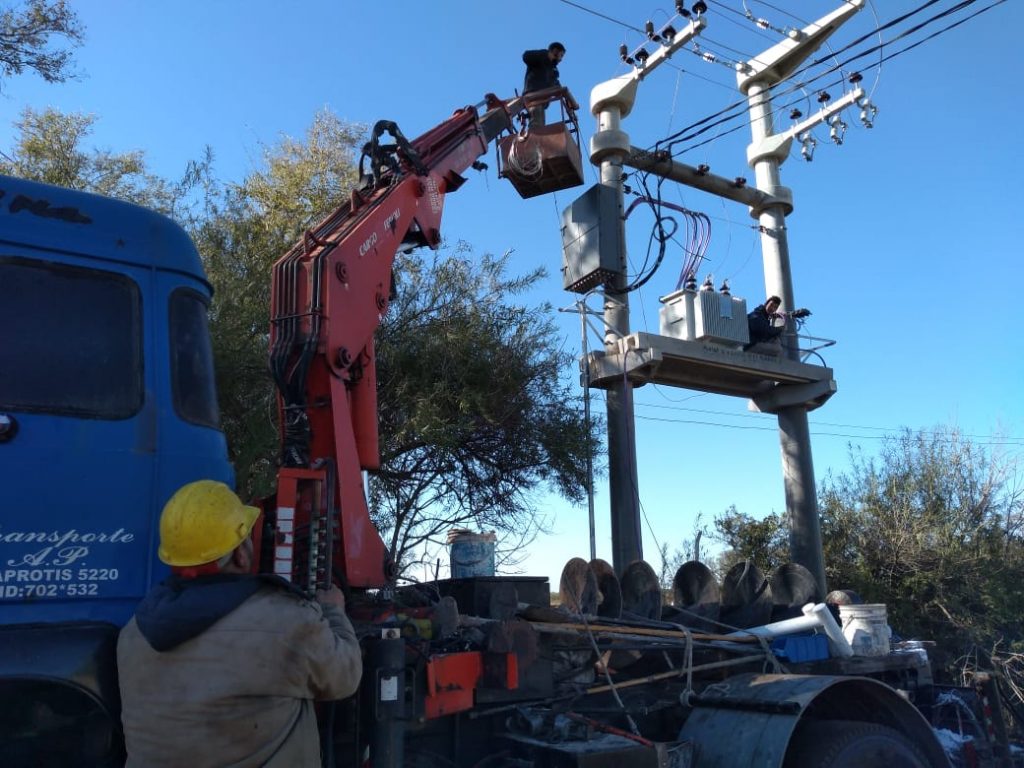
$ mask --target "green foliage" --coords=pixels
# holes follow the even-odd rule
[[[726,548],[717,559],[713,569],[720,578],[736,563],[750,559],[765,573],[788,561],[788,528],[783,517],[774,513],[758,519],[739,512],[732,504],[725,512],[714,519],[716,538],[724,544]]]
[[[827,579],[832,588],[853,588],[867,602],[886,603],[892,627],[902,636],[936,640],[939,664],[952,662],[965,654],[987,653],[996,648],[1018,652],[1024,645],[1024,594],[1019,585],[1024,559],[1024,497],[1016,483],[1015,462],[985,450],[953,428],[938,428],[931,432],[909,432],[887,440],[876,457],[851,450],[850,469],[826,480],[818,491]],[[733,509],[715,523],[730,551],[731,562],[748,556],[768,570],[785,561],[786,520],[775,514],[758,521]]]
[[[544,277],[539,271],[516,279],[505,276],[508,258],[475,257],[463,243],[448,252],[406,254],[396,261],[398,291],[376,339],[382,467],[370,482],[373,514],[402,566],[420,541],[435,540],[453,527],[472,524],[516,536],[530,536],[540,525],[532,503],[534,490],[544,485],[576,500],[585,486],[586,455],[596,449],[560,376],[572,364],[561,350],[549,306],[532,307],[513,301]],[[243,490],[255,496],[271,490],[278,448],[274,389],[266,368],[271,266],[321,216],[341,204],[356,181],[356,149],[365,129],[321,112],[302,141],[287,137],[263,151],[264,168],[249,175],[241,185],[208,197],[206,220],[193,229],[216,293],[211,321],[222,415]]]
[[[75,113],[66,114],[51,108],[38,111],[26,107],[14,125],[17,137],[12,147],[0,160],[0,173],[70,188],[97,193],[143,205],[166,214],[172,214],[185,191],[185,186],[173,184],[146,171],[144,153],[139,150],[123,153],[86,148],[85,144],[92,132],[96,117]]]
[[[866,600],[887,603],[892,622],[902,635],[935,639],[952,660],[974,647],[989,649],[1003,641],[1016,650],[1024,639],[1024,597],[1018,582],[1024,560],[1024,543],[1021,538],[1022,498],[1016,487],[1013,463],[980,447],[954,429],[938,429],[930,433],[907,433],[887,441],[877,459],[853,452],[850,471],[824,482],[820,495],[824,539],[836,542],[837,551],[827,558],[829,582],[858,590]]]
[[[70,70],[72,52],[68,49],[54,45],[54,38],[64,38],[65,44],[73,48],[82,43],[83,31],[76,13],[70,9],[66,0],[26,0],[21,7],[7,7],[0,10],[0,76],[6,78],[23,73],[26,69],[34,72],[48,82],[63,82],[74,76]]]
[[[703,516],[699,513],[696,517],[692,531],[693,537],[672,550],[667,542],[659,544],[659,553],[660,567],[658,573],[659,582],[669,601],[671,601],[674,578],[680,567],[687,562],[693,560],[703,561],[707,553],[701,545],[702,539],[709,534],[708,525],[703,521]]]
[[[545,276],[539,271],[520,277],[507,277],[508,257],[475,256],[469,247],[461,243],[452,250],[401,255],[396,264],[399,290],[377,338],[382,466],[371,487],[374,515],[404,566],[418,543],[439,538],[452,527],[470,525],[497,530],[513,538],[533,535],[542,523],[535,507],[535,492],[547,487],[578,501],[586,485],[587,456],[594,457],[597,447],[561,374],[574,367],[555,330],[551,306],[529,306],[521,297]],[[303,140],[286,138],[263,151],[263,165],[236,187],[216,181],[211,151],[189,166],[181,182],[172,183],[148,173],[142,151],[119,154],[85,148],[95,117],[26,110],[17,126],[20,135],[1,172],[126,199],[175,216],[193,235],[215,293],[210,315],[221,415],[241,493],[250,498],[270,494],[276,473],[278,446],[275,391],[267,366],[272,266],[318,218],[343,202],[356,180],[356,151],[365,129],[326,112],[317,115]]]
[[[366,127],[360,124],[347,122],[325,109],[316,114],[302,141],[283,135],[277,144],[263,148],[263,168],[254,171],[244,180],[239,193],[259,217],[261,226],[284,247],[273,252],[274,260],[284,253],[310,225],[345,201],[356,181],[358,152]]]
[[[540,270],[514,279],[505,275],[509,257],[475,256],[467,244],[461,243],[445,253],[403,256],[396,266],[398,293],[378,337],[378,369],[381,404],[382,470],[371,480],[371,498],[379,528],[388,532],[397,561],[404,564],[423,541],[439,541],[453,527],[471,525],[513,535],[531,534],[541,525],[532,498],[537,487],[551,487],[568,499],[580,500],[586,486],[586,456],[596,450],[580,411],[561,374],[571,366],[571,358],[561,350],[550,306],[529,307],[517,298],[546,276]]]
[[[507,258],[476,257],[462,244],[450,252],[400,255],[396,264],[398,292],[376,338],[382,467],[371,481],[371,504],[377,524],[387,536],[399,563],[407,566],[411,551],[423,540],[436,540],[453,527],[472,524],[516,535],[529,535],[539,524],[530,500],[538,485],[551,486],[569,498],[578,498],[585,483],[585,459],[593,444],[559,376],[569,365],[555,334],[550,307],[529,307],[512,301],[543,277],[539,272],[517,278],[506,277]],[[302,142],[287,138],[264,152],[265,168],[250,175],[242,185],[224,194],[196,236],[218,295],[212,320],[223,420],[239,466],[240,485],[257,495],[269,491],[278,447],[272,383],[265,371],[271,266],[319,216],[339,205],[356,181],[355,151],[364,129],[321,112]]]
[[[266,365],[269,322],[269,267],[273,254],[280,252],[280,245],[255,223],[256,217],[244,197],[236,189],[224,192],[217,206],[209,206],[211,215],[193,229],[193,236],[203,258],[208,278],[214,287],[214,300],[211,307],[210,324],[222,425],[228,440],[229,452],[236,469],[238,489],[248,498],[265,496],[272,490],[275,471],[276,438],[274,389]]]
[[[266,496],[273,490],[278,449],[275,391],[266,363],[270,320],[271,267],[321,215],[340,204],[355,181],[356,149],[364,128],[322,110],[315,117],[303,140],[285,136],[277,144],[263,148],[263,165],[237,186],[223,187],[211,181],[207,173],[198,173],[204,181],[204,202],[201,215],[190,228],[216,294],[211,313],[211,326],[222,421],[238,477],[239,490],[252,497]]]

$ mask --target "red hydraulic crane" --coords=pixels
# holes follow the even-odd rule
[[[392,121],[377,122],[360,162],[361,184],[348,201],[311,230],[273,266],[270,366],[278,390],[283,458],[272,521],[274,572],[311,588],[337,580],[347,587],[368,588],[386,586],[395,575],[391,556],[369,516],[361,473],[379,466],[374,333],[392,298],[392,264],[399,249],[441,245],[440,224],[445,197],[465,183],[464,170],[485,167],[478,161],[496,137],[511,130],[516,114],[535,103],[560,102],[569,120],[529,130],[542,165],[538,178],[513,180],[524,197],[582,183],[574,100],[566,89],[558,88],[505,101],[488,94],[484,113],[468,106],[413,141],[408,141]],[[505,155],[515,138],[504,139]],[[381,143],[387,133],[394,143]]]

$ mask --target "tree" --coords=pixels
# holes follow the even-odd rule
[[[190,228],[215,291],[210,319],[222,422],[236,469],[239,490],[251,497],[266,496],[272,491],[278,451],[275,393],[267,362],[271,296],[271,267],[317,219],[342,202],[356,181],[356,151],[366,127],[341,120],[326,110],[316,114],[303,139],[284,136],[276,144],[263,147],[262,166],[252,172],[237,186],[206,184],[202,215]]]
[[[1024,561],[1024,496],[1017,483],[1016,466],[1011,458],[990,452],[952,428],[940,427],[928,432],[907,431],[885,441],[877,457],[851,450],[849,470],[825,480],[818,492],[827,579],[832,588],[852,588],[867,602],[886,603],[891,626],[902,636],[936,640],[940,665],[968,653],[987,652],[998,646],[1015,653],[1024,649],[1024,595],[1017,584]],[[772,514],[759,521],[745,515],[728,514],[715,525],[736,553],[752,557],[763,567],[772,568],[784,558],[783,544],[789,532],[785,519]]]
[[[758,519],[738,511],[735,505],[731,506],[714,520],[716,538],[727,547],[716,559],[714,571],[722,578],[736,563],[751,559],[765,574],[789,561],[788,548],[788,527],[783,516],[773,513]]]
[[[1024,645],[1024,597],[1017,583],[1024,560],[1024,542],[1021,537],[1024,502],[1015,482],[1015,462],[986,450],[953,428],[938,428],[930,432],[906,432],[885,442],[877,459],[851,452],[851,470],[825,482],[819,495],[824,538],[832,543],[833,555],[827,559],[830,580],[839,585],[850,585],[868,600],[887,603],[892,624],[905,636],[934,638],[953,659],[973,646],[987,649],[1003,638],[1017,651]]]
[[[96,121],[95,116],[73,113],[66,114],[52,108],[37,111],[26,107],[15,124],[16,139],[9,151],[0,157],[0,173],[79,190],[92,192],[133,202],[167,214],[173,214],[187,192],[188,183],[173,184],[147,171],[144,153],[140,150],[120,153],[86,147]]]
[[[516,299],[546,276],[539,270],[517,278],[505,277],[509,257],[478,256],[463,242],[445,253],[403,256],[398,263],[399,292],[378,336],[378,377],[381,402],[382,468],[371,480],[371,500],[378,526],[385,533],[396,559],[403,566],[425,542],[439,543],[452,527],[473,526],[512,536],[529,535],[540,527],[534,496],[539,487],[549,487],[571,500],[580,500],[586,487],[586,460],[595,448],[579,408],[562,375],[573,362],[561,349],[550,306],[530,307]]]
[[[533,496],[542,487],[550,487],[569,499],[579,498],[585,485],[585,458],[595,447],[561,375],[571,367],[555,333],[550,306],[531,307],[514,300],[544,277],[539,271],[516,279],[505,276],[508,257],[473,256],[466,245],[438,253],[427,251],[400,256],[395,264],[399,291],[376,338],[382,467],[371,481],[371,508],[400,565],[407,565],[419,542],[434,541],[451,527],[474,524],[507,534],[528,535],[539,527]],[[215,194],[206,206],[208,217],[194,232],[216,293],[211,319],[223,421],[238,469],[239,487],[255,496],[269,492],[278,451],[274,391],[266,368],[270,297],[270,267],[317,219],[345,200],[356,179],[356,148],[365,129],[324,112],[317,115],[304,140],[288,138],[264,150],[263,168],[250,174],[242,184]]]
[[[660,568],[658,573],[659,583],[670,598],[675,576],[681,566],[689,561],[695,560],[704,562],[707,553],[701,546],[701,541],[709,532],[702,513],[698,513],[694,521],[693,530],[693,539],[683,542],[672,551],[668,542],[664,542],[659,545],[659,552]]]
[[[527,305],[518,299],[544,276],[539,271],[517,278],[505,275],[509,257],[474,256],[466,245],[454,249],[402,255],[396,265],[401,287],[378,338],[382,467],[372,484],[373,514],[404,565],[418,542],[432,540],[451,527],[472,524],[526,537],[539,528],[535,494],[546,487],[574,500],[584,493],[587,454],[594,455],[595,443],[561,374],[573,367],[554,329],[551,307]],[[270,302],[270,267],[317,219],[343,201],[356,181],[356,148],[365,129],[326,112],[317,115],[303,140],[287,138],[264,150],[262,166],[237,185],[224,185],[214,179],[211,152],[189,166],[181,182],[172,183],[148,173],[142,151],[122,154],[84,148],[95,118],[27,110],[18,124],[19,138],[0,171],[131,200],[177,217],[194,237],[215,292],[210,314],[221,414],[241,492],[252,499],[271,492],[278,451],[275,393],[267,367]]]
[[[70,49],[82,44],[83,30],[76,13],[69,8],[65,0],[27,0],[21,8],[8,7],[0,10],[0,77],[6,78],[23,73],[27,69],[36,73],[48,82],[63,82],[75,76],[70,70],[72,53]],[[67,48],[55,46],[53,38],[64,38]]]

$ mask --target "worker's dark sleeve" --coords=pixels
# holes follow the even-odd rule
[[[547,49],[539,49],[537,50],[529,50],[523,52],[522,59],[527,66],[544,66],[550,61]]]
[[[769,340],[779,335],[782,329],[777,329],[772,326],[770,318],[761,305],[748,314],[748,331],[751,344]]]

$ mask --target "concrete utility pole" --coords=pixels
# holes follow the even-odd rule
[[[642,537],[640,519],[635,433],[633,386],[624,377],[622,381],[613,383],[608,389],[606,396],[613,566],[620,576],[628,564],[642,557]],[[619,129],[623,106],[613,101],[603,101],[595,112],[598,122],[598,132],[591,144],[591,162],[599,163],[601,184],[614,190],[616,203],[615,209],[619,222],[617,235],[620,258],[618,273],[604,290],[605,347],[614,350],[619,339],[629,333],[629,297],[626,291],[627,281],[622,169],[624,152],[620,146],[611,145],[610,139],[627,136]]]
[[[598,120],[598,129],[591,141],[590,161],[600,168],[600,183],[614,190],[618,220],[618,274],[604,290],[605,347],[610,351],[617,351],[620,339],[629,334],[629,309],[623,197],[623,159],[632,152],[628,135],[621,130],[621,121],[632,109],[639,82],[683,45],[690,41],[706,24],[699,15],[679,32],[674,32],[656,52],[642,59],[632,73],[600,84],[591,92],[591,112]],[[611,383],[607,389],[607,420],[613,566],[619,575],[632,561],[642,559],[642,549],[633,398],[633,386],[623,373],[622,380]]]
[[[789,77],[838,27],[864,6],[865,0],[847,0],[842,7],[800,30],[792,30],[787,39],[737,67],[738,88],[748,99],[753,140],[746,154],[756,176],[756,187],[675,162],[666,153],[649,153],[631,146],[621,124],[634,105],[638,83],[707,25],[699,14],[682,31],[660,34],[661,47],[653,54],[636,52],[625,60],[636,64],[632,73],[598,85],[591,92],[591,108],[599,127],[591,142],[591,161],[601,169],[601,185],[613,190],[617,218],[617,258],[605,290],[605,352],[593,360],[599,369],[588,377],[608,390],[607,402],[613,561],[617,573],[642,554],[632,391],[631,378],[749,397],[754,408],[778,415],[786,501],[791,528],[791,556],[812,573],[824,593],[824,569],[807,411],[824,403],[836,389],[829,368],[801,364],[794,327],[788,326],[784,338],[788,359],[779,363],[737,351],[710,356],[677,340],[630,333],[622,178],[625,164],[747,205],[760,224],[766,295],[780,295],[783,310],[794,310],[795,303],[786,232],[786,216],[793,211],[791,191],[780,184],[779,167],[789,155],[793,140],[855,102],[867,105],[863,91],[858,89],[823,107],[818,113],[783,132],[774,134],[770,88]]]
[[[785,216],[792,211],[792,193],[780,184],[779,167],[789,154],[792,139],[799,129],[792,129],[780,135],[774,133],[770,88],[789,77],[838,27],[864,6],[864,0],[848,0],[845,5],[740,66],[737,75],[738,88],[748,99],[753,142],[748,149],[748,160],[755,173],[757,189],[772,196],[775,200],[751,211],[757,216],[760,227],[766,296],[777,295],[782,299],[782,311],[796,309],[790,264]],[[793,560],[807,568],[814,576],[823,595],[826,587],[816,490],[806,404],[796,403],[772,409],[778,417],[786,503],[791,533],[790,549]],[[789,359],[800,361],[795,327],[788,323],[782,339]],[[857,96],[850,94],[815,117],[812,122],[836,112]]]

